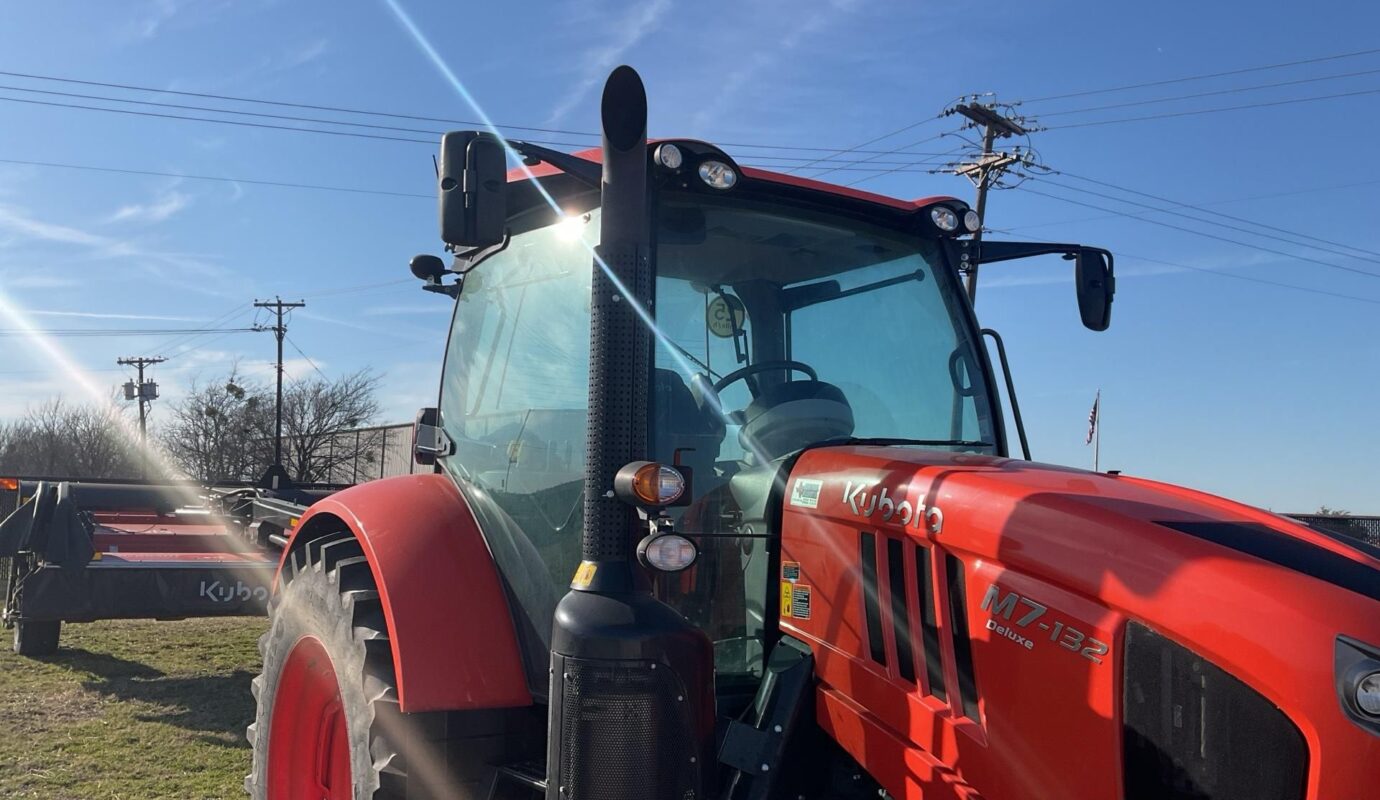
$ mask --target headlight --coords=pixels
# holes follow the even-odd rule
[[[683,165],[683,154],[679,147],[671,143],[667,143],[657,146],[655,153],[655,160],[662,166],[671,170],[677,170]]]
[[[975,233],[981,228],[981,219],[975,210],[968,210],[964,216],[964,225],[968,232]]]
[[[932,221],[941,231],[948,232],[953,232],[958,228],[959,222],[958,218],[954,211],[947,207],[943,206],[937,206],[931,209],[930,216]]]
[[[1365,675],[1357,682],[1355,690],[1355,701],[1358,708],[1367,715],[1380,719],[1380,670]]]
[[[738,177],[734,169],[726,163],[716,160],[706,160],[700,164],[698,171],[700,178],[709,186],[716,189],[725,190],[732,188],[736,183]]]
[[[638,552],[639,559],[644,565],[662,572],[678,572],[688,568],[694,564],[698,554],[696,546],[689,539],[677,534],[669,533],[645,538],[639,545]]]

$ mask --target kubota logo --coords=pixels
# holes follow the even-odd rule
[[[251,586],[237,580],[234,584],[222,584],[221,580],[209,581],[202,580],[200,584],[200,597],[217,603],[246,602],[253,600],[263,602],[268,600],[268,591],[266,587],[258,586]]]
[[[877,484],[873,483],[847,481],[843,494],[843,501],[855,515],[870,518],[875,513],[880,514],[882,522],[891,522],[894,518],[901,526],[910,526],[918,529],[923,528],[934,534],[940,533],[943,525],[943,511],[936,506],[927,506],[921,501],[914,505],[904,497],[905,490],[897,490],[894,495],[901,497],[900,503],[893,499],[892,492],[886,487],[877,488]]]

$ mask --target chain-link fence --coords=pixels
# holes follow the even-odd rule
[[[413,458],[411,442],[413,425],[406,423],[393,425],[375,426],[345,431],[335,435],[327,447],[333,451],[337,448],[351,454],[349,458],[337,460],[332,452],[329,461],[334,465],[326,482],[353,484],[386,477],[413,474],[417,468]]]
[[[1288,516],[1320,530],[1360,540],[1374,547],[1380,547],[1380,516],[1301,514],[1289,514]]]

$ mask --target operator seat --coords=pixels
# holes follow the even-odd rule
[[[738,439],[746,452],[773,460],[822,440],[850,436],[855,426],[853,411],[842,389],[817,379],[781,382],[764,388],[742,412],[742,422]]]

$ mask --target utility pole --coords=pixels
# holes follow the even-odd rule
[[[287,328],[285,324],[284,315],[289,310],[305,306],[305,302],[283,302],[279,296],[272,301],[254,301],[254,307],[272,309],[276,315],[276,324],[272,326],[256,326],[256,330],[269,330],[274,332],[277,343],[277,377],[275,414],[274,467],[282,468],[282,415],[283,393],[283,345]]]
[[[140,462],[141,478],[147,474],[147,451],[146,414],[147,406],[158,397],[156,382],[144,380],[145,368],[166,361],[165,357],[125,357],[117,359],[117,364],[124,366],[134,366],[137,370],[137,381],[127,381],[123,387],[126,400],[138,400],[140,437]]]
[[[165,357],[125,357],[117,359],[117,364],[124,366],[134,366],[137,370],[137,380],[124,383],[124,393],[127,400],[138,400],[139,408],[139,421],[141,437],[141,445],[146,439],[146,408],[157,396],[157,384],[151,381],[145,381],[144,376],[147,367],[167,361]]]
[[[1021,163],[1023,158],[1018,148],[1012,153],[994,151],[994,143],[1000,138],[1025,135],[1030,131],[1016,120],[1002,114],[995,104],[983,104],[973,102],[957,104],[946,112],[959,114],[970,120],[972,127],[981,127],[983,131],[982,153],[976,161],[960,164],[953,171],[973,181],[977,190],[975,210],[984,226],[987,195],[990,188],[1010,166]],[[978,228],[972,239],[974,257],[966,276],[966,289],[971,302],[976,302],[977,278],[981,254],[982,227]]]

